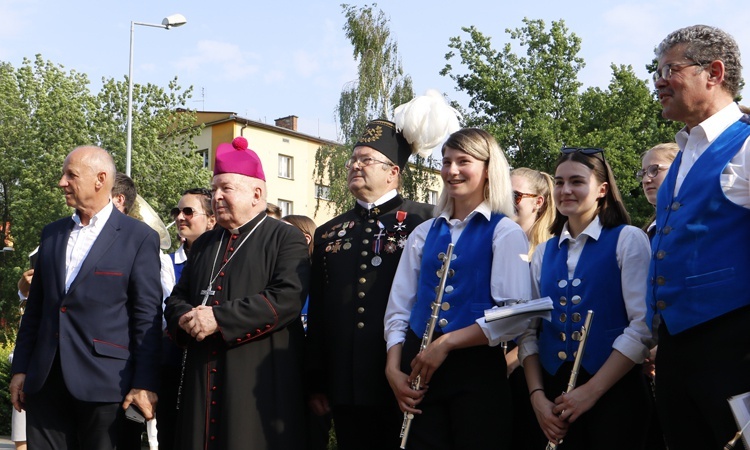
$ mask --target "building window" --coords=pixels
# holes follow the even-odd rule
[[[436,205],[437,204],[438,196],[438,192],[434,190],[428,190],[427,194],[427,203],[432,205]]]
[[[209,168],[209,153],[208,149],[202,149],[195,152],[202,158],[202,168]]]
[[[277,204],[281,211],[281,216],[284,217],[293,214],[293,203],[292,201],[279,199]]]
[[[315,194],[315,198],[318,199],[326,200],[330,200],[330,188],[331,187],[320,184],[316,184],[315,189],[316,187]]]
[[[278,175],[280,178],[293,179],[293,157],[279,154],[279,170]]]

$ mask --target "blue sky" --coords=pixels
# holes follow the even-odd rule
[[[24,57],[33,60],[35,53],[70,70],[88,74],[92,91],[98,91],[102,77],[124,80],[128,70],[130,21],[157,23],[172,13],[182,13],[189,22],[183,27],[170,30],[137,26],[135,30],[134,82],[165,85],[176,75],[181,86],[195,86],[194,99],[188,107],[211,111],[231,111],[247,118],[268,123],[279,117],[298,115],[300,132],[337,140],[334,112],[342,87],[356,76],[356,65],[342,28],[344,19],[339,2],[297,1],[228,3],[185,0],[134,0],[117,2],[97,0],[0,0],[0,59],[19,67]],[[460,1],[382,0],[376,3],[389,16],[392,35],[397,40],[405,71],[412,76],[417,94],[434,87],[465,106],[467,98],[456,91],[452,80],[437,73],[444,67],[449,38],[461,34],[461,27],[473,25],[492,38],[496,50],[510,40],[504,29],[522,27],[522,18],[543,19],[549,29],[550,21],[564,19],[567,28],[583,39],[581,54],[586,64],[579,77],[584,86],[606,87],[611,77],[610,63],[631,65],[642,79],[649,77],[644,67],[652,60],[654,47],[669,31],[699,22],[723,28],[735,37],[746,54],[744,76],[750,81],[750,11],[745,0],[628,1],[535,1],[465,0]],[[351,1],[355,5],[369,4]]]

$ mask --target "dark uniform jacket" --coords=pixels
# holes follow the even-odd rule
[[[308,321],[307,386],[309,393],[326,393],[331,405],[354,405],[365,406],[382,405],[394,399],[385,375],[386,352],[383,321],[392,282],[403,248],[409,235],[419,224],[432,216],[432,206],[405,200],[399,195],[385,203],[369,211],[357,203],[354,208],[319,227],[315,232]]]

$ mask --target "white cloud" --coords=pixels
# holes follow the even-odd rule
[[[298,50],[293,53],[293,64],[297,73],[306,78],[311,76],[320,71],[320,56],[313,53],[311,53],[304,51]]]
[[[207,70],[220,79],[235,81],[244,79],[251,75],[258,73],[260,69],[258,64],[250,61],[260,59],[258,55],[251,52],[243,51],[239,45],[224,42],[208,40],[198,41],[196,52],[193,56],[181,58],[176,64],[177,68],[193,72],[201,70]]]

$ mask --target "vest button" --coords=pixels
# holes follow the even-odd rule
[[[368,233],[370,233],[372,230],[372,228],[368,227],[366,229],[365,227],[365,232]]]
[[[670,226],[665,226],[662,231],[664,235],[666,235],[670,233],[672,229],[672,227]]]
[[[451,307],[450,303],[448,302],[442,302],[441,305],[441,309],[444,311],[448,311]]]
[[[580,303],[582,299],[581,296],[578,295],[574,295],[571,299],[571,300],[574,305],[576,305]]]
[[[448,324],[448,320],[444,318],[441,318],[438,323],[441,328],[443,328],[447,326]]]
[[[367,239],[363,239],[362,244],[366,245],[369,244],[369,240]]]
[[[454,288],[454,287],[450,285],[445,287],[445,293],[451,294],[449,293],[453,292]]]
[[[357,312],[361,314],[365,312],[365,308],[363,307],[358,307]]]
[[[364,328],[365,324],[362,322],[358,322],[357,325],[358,328],[360,329]]]
[[[365,270],[367,267],[367,265],[365,264],[361,264],[360,267],[361,270]]]
[[[567,341],[566,340],[566,334],[564,332],[560,332],[559,335],[560,340],[563,342]]]
[[[444,252],[440,252],[437,256],[437,259],[442,262],[443,261],[444,261],[446,254]]]
[[[561,313],[559,317],[560,322],[565,323],[567,319],[567,317],[566,313]]]
[[[659,250],[656,254],[656,259],[661,260],[665,257],[666,253],[667,252],[663,250]]]
[[[561,288],[565,288],[567,285],[567,280],[559,280],[558,283],[558,287]]]
[[[362,251],[361,253],[361,257],[362,255],[363,257],[368,255],[368,252],[366,251]]]
[[[366,294],[363,292],[358,292],[358,294],[357,294],[360,299],[365,297]]]
[[[374,219],[370,218],[369,220],[368,218],[368,223],[374,223],[375,221]]]
[[[581,318],[581,317],[580,313],[577,312],[572,314],[571,319],[574,323],[580,322]]]
[[[577,278],[572,280],[572,286],[575,287],[579,286],[581,284],[581,280]]]
[[[358,280],[359,284],[364,284],[366,283],[366,279],[363,277]]]
[[[559,300],[559,304],[562,306],[566,306],[567,304],[567,298],[565,296],[561,296]]]
[[[673,211],[677,211],[681,206],[682,205],[678,202],[676,201],[671,204],[671,208]]]
[[[656,279],[656,284],[660,286],[664,286],[666,282],[665,278],[662,276],[657,276]]]
[[[571,339],[573,339],[575,341],[580,341],[581,339],[581,332],[579,331],[573,331],[571,335]]]
[[[661,301],[657,301],[656,305],[657,309],[662,310],[666,309],[667,305],[666,302],[659,300]]]
[[[567,355],[566,352],[562,351],[561,351],[559,352],[558,353],[558,358],[562,360],[566,360],[567,359]]]

